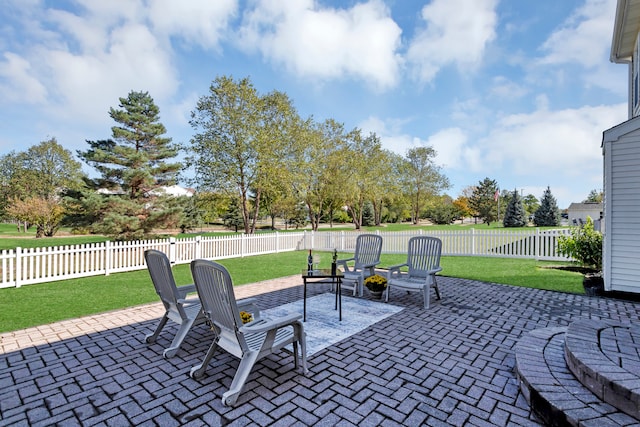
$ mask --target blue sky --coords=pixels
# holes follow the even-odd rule
[[[217,76],[249,77],[261,94],[276,90],[287,93],[303,118],[312,115],[318,122],[331,117],[350,129],[357,127],[380,136],[384,147],[404,155],[411,146],[430,145],[437,151],[436,161],[454,185],[447,193],[456,198],[462,189],[488,177],[497,181],[502,189],[517,190],[540,197],[548,185],[561,208],[585,199],[591,189],[602,189],[601,132],[627,119],[627,66],[609,63],[616,0],[433,0],[429,1],[395,0],[340,1],[334,0],[57,0],[3,0],[0,16],[0,155],[22,150],[52,137],[72,152],[88,148],[85,141],[109,138],[114,123],[107,112],[132,90],[148,91],[160,108],[161,119],[174,143],[188,143],[194,132],[187,122],[196,102]]]

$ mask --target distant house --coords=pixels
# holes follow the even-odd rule
[[[178,185],[172,185],[170,186],[163,186],[151,191],[150,193],[157,196],[164,195],[179,196],[183,196],[192,197],[195,193],[195,189],[182,187]],[[97,190],[98,193],[108,195],[119,195],[124,194],[123,190],[119,188],[110,190],[102,188]]]
[[[164,186],[152,191],[152,194],[160,195],[164,194],[174,196],[184,196],[191,197],[195,194],[195,190],[191,188],[185,188],[178,185],[173,185],[169,186]]]
[[[589,216],[598,225],[603,214],[603,203],[589,202],[586,203],[571,203],[567,211],[569,223],[571,225],[579,225],[585,223]]]
[[[640,293],[640,36],[640,0],[618,0],[613,35],[610,60],[615,63],[627,64],[629,68],[628,113],[628,120],[604,132],[602,145],[604,165],[604,227],[603,270],[605,290]]]

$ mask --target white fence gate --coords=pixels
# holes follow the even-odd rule
[[[217,236],[200,236],[178,239],[174,238],[128,242],[109,242],[41,248],[6,250],[0,251],[0,288],[17,287],[24,285],[119,272],[132,271],[146,268],[144,260],[144,250],[152,248],[166,252],[172,263],[182,264],[198,258],[221,259],[300,250],[332,251],[349,252],[354,250],[358,232],[333,232],[329,231],[313,232],[278,232],[249,235]],[[376,232],[383,237],[382,253],[405,253],[409,238],[418,235],[428,235],[440,238],[443,242],[443,256],[487,256],[562,261],[568,259],[558,254],[557,245],[559,235],[569,235],[569,229],[532,230],[484,230],[468,229],[470,230],[397,232]]]

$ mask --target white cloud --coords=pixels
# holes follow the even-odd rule
[[[450,65],[456,65],[461,72],[466,72],[468,68],[475,69],[482,61],[486,46],[496,37],[497,16],[495,10],[497,6],[497,0],[478,0],[474,1],[460,0],[434,0],[422,8],[421,15],[426,24],[425,28],[418,30],[408,49],[407,58],[413,69],[414,75],[421,82],[431,82],[441,68]]]
[[[446,168],[458,168],[462,161],[463,156],[466,154],[468,137],[462,129],[458,128],[448,128],[439,131],[428,138],[426,142],[426,146],[432,146],[435,150],[437,154],[434,162]]]
[[[163,33],[171,35],[180,35],[186,42],[196,44],[206,48],[219,48],[220,39],[224,38],[230,19],[234,17],[237,12],[238,0],[191,0],[187,1],[163,0],[155,0],[150,2],[149,16],[154,28]]]
[[[132,90],[148,91],[155,99],[171,96],[177,88],[178,80],[169,53],[161,49],[157,40],[147,27],[137,24],[126,24],[111,30],[108,36],[108,43],[104,50],[85,54],[77,54],[62,50],[55,50],[45,53],[46,63],[58,97],[57,108],[64,107],[59,113],[66,115],[75,115],[100,121],[105,117],[109,107],[117,105],[118,97],[124,97]]]
[[[601,145],[602,131],[626,119],[626,105],[585,107],[555,111],[542,108],[531,114],[516,114],[507,116],[496,122],[492,131],[484,137],[478,140],[481,155],[474,163],[481,166],[482,170],[487,173],[498,170],[514,176],[537,176],[542,181],[545,175],[553,175],[562,179],[573,180],[597,174],[602,178],[602,160]]]
[[[245,13],[240,34],[240,45],[247,51],[257,50],[268,60],[284,66],[288,71],[300,76],[323,80],[350,77],[361,78],[379,89],[387,89],[397,84],[401,61],[400,55],[396,52],[400,45],[401,28],[390,18],[390,11],[381,0],[370,0],[347,9],[322,8],[313,0],[258,0],[254,8]]]
[[[489,92],[491,96],[498,98],[511,100],[524,97],[529,91],[529,89],[523,85],[519,84],[504,76],[497,76],[493,78],[491,87]]]
[[[596,67],[602,65],[604,58],[608,58],[612,34],[616,5],[616,1],[606,0],[587,0],[584,5],[576,10],[565,22],[562,27],[558,29],[546,40],[540,49],[547,54],[540,61],[544,64],[579,64],[584,67]]]
[[[24,58],[16,54],[9,52],[3,54],[5,61],[0,61],[0,97],[6,102],[25,102],[31,104],[43,103],[46,99],[47,93],[46,87],[34,76],[34,71],[28,61]],[[3,85],[3,81],[8,82]]]
[[[626,79],[620,79],[621,66],[609,63],[609,57],[616,6],[616,2],[612,0],[588,0],[580,7],[555,31],[550,35],[540,48],[544,55],[533,63],[539,67],[544,66],[543,73],[552,77],[555,83],[563,86],[572,84],[571,80],[578,76],[586,87],[600,87],[619,95],[626,95],[627,85]],[[548,67],[557,67],[550,72]],[[568,67],[575,67],[575,71]]]

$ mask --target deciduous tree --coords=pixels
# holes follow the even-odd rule
[[[283,173],[290,170],[288,163],[293,142],[291,129],[298,115],[289,99],[284,93],[276,92],[261,96],[247,77],[236,82],[230,77],[218,77],[211,84],[208,95],[202,96],[199,100],[190,122],[197,133],[192,137],[190,162],[195,168],[197,181],[200,188],[208,190],[224,191],[239,198],[245,233],[254,233],[263,191],[275,191],[271,186],[274,179],[278,179],[277,173]]]
[[[11,216],[16,219],[36,226],[36,238],[47,237],[51,237],[55,235],[64,214],[64,210],[58,201],[38,196],[33,196],[22,200],[14,198],[7,209],[7,213]]]
[[[411,219],[414,224],[418,224],[422,213],[426,209],[426,204],[430,197],[437,196],[441,191],[451,187],[447,177],[441,173],[440,167],[435,164],[434,160],[436,153],[432,147],[423,146],[409,149],[406,154],[405,173],[403,177],[403,184],[404,190],[411,202]]]
[[[35,208],[36,200],[45,201],[47,206],[60,205],[60,200],[66,192],[82,188],[85,177],[79,162],[74,159],[72,153],[61,146],[54,137],[31,147],[25,152],[12,152],[0,158],[0,208],[5,209],[11,204],[30,199]],[[58,223],[41,232],[42,236],[50,232],[55,233],[58,228]],[[55,211],[63,211],[62,207]],[[59,220],[58,215],[53,215]]]

